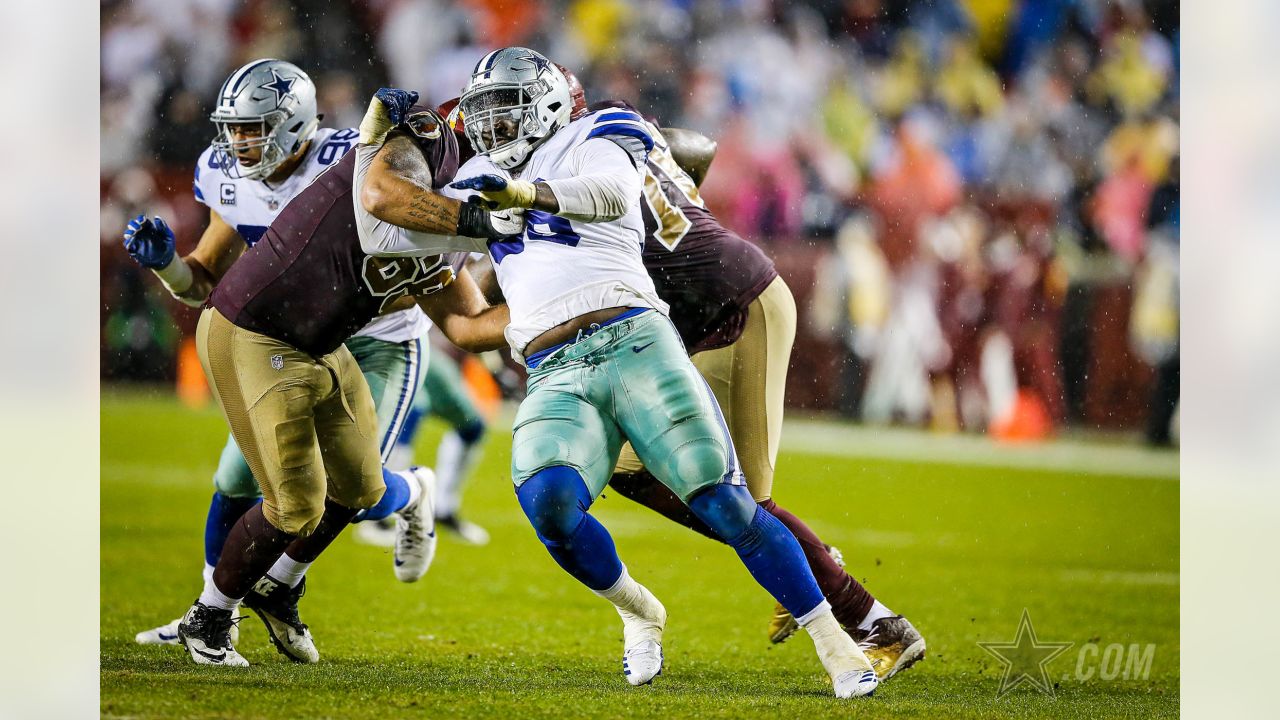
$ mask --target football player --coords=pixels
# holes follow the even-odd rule
[[[284,557],[315,559],[362,509],[377,508],[387,488],[379,450],[376,412],[369,388],[344,341],[376,317],[415,301],[456,345],[477,351],[500,347],[507,308],[488,308],[464,267],[456,275],[440,250],[459,247],[467,249],[506,237],[493,229],[487,211],[477,203],[464,204],[431,192],[456,170],[456,141],[431,109],[411,109],[415,94],[387,90],[374,99],[360,131],[360,141],[379,146],[392,133],[414,148],[421,163],[412,180],[421,192],[418,201],[398,216],[424,245],[409,252],[382,253],[356,228],[381,224],[364,209],[372,200],[352,195],[358,156],[350,152],[315,179],[282,209],[260,240],[229,268],[213,290],[201,314],[195,339],[202,366],[237,442],[262,491],[264,500],[243,513],[230,530],[209,582],[178,626],[179,640],[197,665],[248,666],[230,642],[234,610],[252,591],[275,581],[268,573]]]
[[[178,258],[172,232],[161,218],[136,218],[125,233],[125,246],[135,260],[154,271],[180,302],[199,307],[231,265],[260,239],[285,204],[324,170],[338,162],[357,140],[358,130],[320,128],[313,83],[302,70],[288,62],[267,59],[250,62],[230,75],[220,90],[218,105],[211,118],[219,131],[212,146],[199,157],[195,172],[194,195],[209,208],[210,222],[192,254]],[[347,342],[373,393],[378,419],[378,437],[383,458],[388,457],[428,363],[424,336],[431,324],[418,308],[412,307],[376,318]],[[377,518],[396,513],[395,571],[398,578],[409,583],[423,576],[434,552],[432,484],[429,470],[422,468],[410,472],[386,474],[387,492],[370,517]],[[261,616],[278,648],[297,661],[313,661],[317,656],[306,627],[297,616],[297,602],[304,591],[309,558],[286,555],[267,574],[276,582],[249,594],[245,604]],[[260,490],[233,437],[229,437],[214,476],[215,489],[206,522],[204,577],[209,580],[232,524],[261,498]],[[139,644],[177,644],[179,620],[137,634]]]
[[[513,47],[490,52],[479,61],[459,103],[467,135],[478,154],[461,168],[452,187],[480,197],[493,209],[523,218],[524,233],[511,239],[487,244],[512,321],[504,332],[515,356],[529,368],[528,394],[515,419],[512,466],[518,501],[550,554],[567,572],[615,606],[624,624],[623,673],[632,685],[648,684],[662,670],[666,608],[627,572],[606,529],[586,511],[608,482],[625,439],[653,474],[687,503],[693,513],[736,550],[751,574],[809,630],[839,698],[872,693],[879,682],[865,655],[839,625],[817,585],[793,534],[755,503],[741,476],[728,430],[712,394],[688,358],[640,257],[645,231],[638,203],[643,183],[643,166],[654,142],[643,120],[633,112],[609,108],[572,121],[567,79],[545,56],[525,48]],[[384,182],[412,179],[415,169],[385,161],[379,174]]]
[[[805,523],[772,500],[772,487],[782,419],[786,371],[796,326],[795,302],[770,260],[757,247],[723,227],[708,210],[697,192],[717,149],[715,143],[694,131],[661,128],[645,121],[655,145],[645,164],[644,190],[640,202],[646,233],[643,258],[659,296],[670,305],[670,316],[696,366],[717,397],[735,442],[748,486],[758,504],[784,524],[798,539],[812,570],[837,619],[864,650],[882,681],[920,660],[925,654],[925,641],[906,618],[893,613],[844,570],[839,551],[823,543]],[[610,484],[616,491],[715,540],[718,536],[671,491],[646,470],[630,446],[625,444]],[[785,642],[798,628],[794,618],[780,603],[772,615],[768,634],[773,643]],[[559,65],[569,84],[575,120],[589,113],[584,90],[572,72]],[[483,273],[477,279],[491,302],[499,302],[491,274]],[[442,106],[456,130],[462,126],[453,101]],[[632,109],[617,102],[596,104],[592,109]]]

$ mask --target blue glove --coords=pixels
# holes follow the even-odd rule
[[[492,192],[505,190],[507,186],[507,180],[497,175],[486,174],[472,177],[451,183],[449,187],[457,189],[468,189],[483,192]]]
[[[149,219],[144,215],[139,215],[129,223],[123,235],[125,248],[131,258],[144,267],[151,269],[163,269],[174,259],[176,248],[174,233],[160,217]]]
[[[379,89],[375,94],[375,98],[382,103],[386,110],[388,116],[394,125],[398,125],[404,121],[408,115],[410,110],[416,103],[419,97],[417,92],[385,87]]]
[[[452,183],[451,188],[477,190],[491,210],[503,210],[512,208],[527,209],[532,207],[536,199],[536,189],[534,184],[527,181],[515,179],[507,180],[497,175],[485,174]]]

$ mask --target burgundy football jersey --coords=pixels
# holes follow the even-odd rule
[[[352,194],[356,152],[350,152],[285,205],[260,241],[244,254],[217,285],[208,303],[237,326],[275,338],[317,357],[335,351],[345,340],[402,296],[425,294],[448,284],[453,276],[449,261],[466,255],[419,258],[367,256],[360,248]],[[458,148],[453,132],[436,132],[433,137],[414,137],[431,167],[434,188],[441,188],[455,176],[458,166]]]

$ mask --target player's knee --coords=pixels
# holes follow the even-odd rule
[[[731,545],[737,545],[748,530],[759,508],[746,487],[738,485],[718,484],[701,492],[689,500],[689,508],[722,539]]]
[[[554,543],[561,542],[572,536],[585,518],[585,513],[591,502],[590,494],[578,471],[566,466],[554,466],[540,470],[534,474],[517,489],[517,496],[523,510],[541,539],[545,542]]]
[[[242,470],[225,471],[221,469],[215,473],[213,480],[216,491],[227,497],[253,499],[261,496],[260,488],[246,465]]]
[[[668,477],[676,479],[683,490],[682,495],[687,498],[706,488],[714,486],[722,482],[728,470],[728,454],[722,441],[711,437],[703,437],[690,440],[682,444],[672,452],[667,461]]]
[[[356,510],[366,510],[375,506],[383,497],[387,489],[380,464],[376,473],[365,473],[360,482],[342,486],[332,485],[329,489],[330,499],[342,506]]]
[[[296,501],[288,503],[288,507],[281,507],[274,503],[263,502],[263,514],[266,520],[274,527],[282,532],[300,537],[306,537],[311,535],[319,525],[324,513],[324,497],[317,502],[303,501]]]

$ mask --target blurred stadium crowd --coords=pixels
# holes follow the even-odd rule
[[[494,47],[521,43],[541,50],[578,73],[591,99],[624,98],[663,124],[698,129],[720,143],[703,195],[724,223],[768,250],[797,296],[802,318],[789,384],[789,402],[800,407],[834,410],[871,422],[899,422],[1034,438],[1057,426],[1144,429],[1149,442],[1167,444],[1178,395],[1178,3],[1174,0],[466,0],[449,4],[440,0],[131,0],[101,4],[102,373],[105,380],[172,378],[179,341],[195,318],[126,259],[118,235],[132,213],[151,212],[173,220],[182,252],[194,245],[208,212],[191,197],[191,166],[213,135],[207,116],[222,78],[240,64],[256,57],[287,58],[307,70],[320,87],[319,104],[329,127],[357,126],[371,92],[383,84],[416,89],[434,103],[458,95],[478,57]]]

